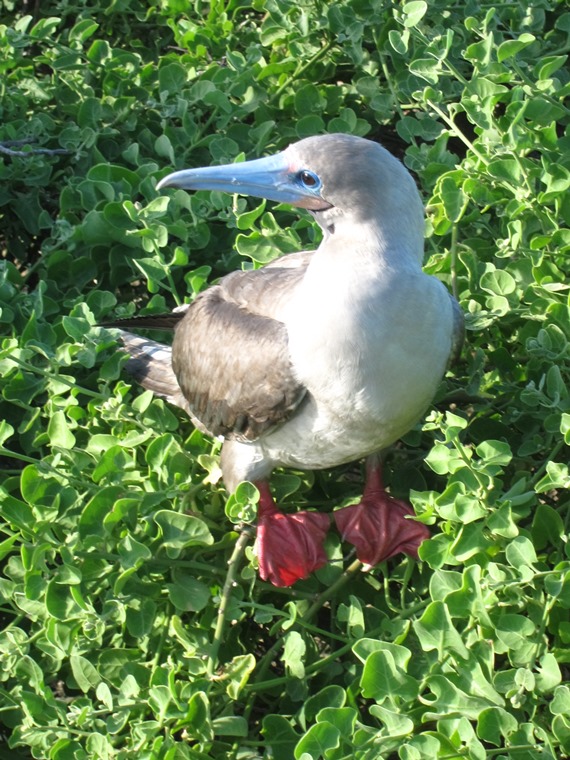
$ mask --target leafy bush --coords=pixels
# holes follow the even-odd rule
[[[7,2],[0,28],[0,306],[1,310],[0,489],[0,715],[3,758],[271,758],[275,760],[557,758],[570,756],[570,594],[568,445],[570,441],[568,264],[570,195],[568,116],[570,13],[556,0],[483,6],[475,2],[346,0],[337,3],[261,0],[245,3],[116,0],[97,8],[55,0],[27,16]],[[327,541],[331,564],[292,589],[274,589],[256,578],[250,533],[240,523],[254,514],[254,496],[245,485],[228,502],[218,479],[218,444],[202,437],[178,411],[129,383],[113,334],[95,324],[118,315],[157,312],[183,302],[228,270],[264,263],[277,254],[317,245],[318,233],[309,218],[255,201],[205,192],[157,197],[155,181],[174,167],[208,165],[275,151],[297,138],[324,131],[350,132],[380,140],[412,168],[427,202],[427,268],[457,293],[467,316],[468,339],[461,363],[446,377],[432,411],[393,452],[386,469],[393,494],[409,497],[434,536],[421,547],[421,564],[401,557],[364,574],[333,535]],[[323,473],[282,473],[274,479],[282,504],[316,504],[328,511],[359,496],[358,465]]]

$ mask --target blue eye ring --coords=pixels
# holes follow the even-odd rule
[[[322,183],[318,175],[313,172],[309,170],[302,170],[297,173],[297,178],[300,184],[305,188],[309,190],[316,191],[320,189]]]

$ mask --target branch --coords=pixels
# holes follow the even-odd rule
[[[35,155],[72,155],[75,152],[65,149],[32,148],[26,151],[16,150],[9,146],[19,146],[28,145],[32,143],[37,142],[35,138],[27,138],[19,140],[7,140],[0,142],[0,153],[12,157],[17,157],[26,158]]]

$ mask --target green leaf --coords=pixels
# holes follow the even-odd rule
[[[390,43],[395,52],[402,56],[407,54],[410,35],[409,31],[406,29],[403,33],[396,29],[393,29],[389,31],[388,35]]]
[[[543,549],[549,544],[556,547],[560,542],[564,534],[564,523],[559,513],[547,504],[538,504],[534,513],[532,527],[532,535],[534,547],[539,550]]]
[[[237,700],[241,692],[246,685],[252,672],[253,672],[256,666],[256,660],[252,653],[248,654],[235,656],[230,663],[225,666],[225,677],[229,679],[229,682],[226,686],[226,691],[232,700]]]
[[[160,135],[156,140],[154,146],[157,155],[163,158],[166,158],[170,163],[175,164],[175,155],[173,147],[170,140],[167,135]]]
[[[282,659],[290,675],[296,678],[303,678],[305,673],[304,660],[306,649],[306,645],[301,634],[296,631],[289,631],[285,637],[285,644],[282,656]]]
[[[108,486],[98,490],[95,494],[88,502],[83,510],[78,523],[80,534],[83,538],[96,535],[101,536],[105,535],[104,521],[116,501],[123,492],[123,487],[118,486]]]
[[[213,731],[216,736],[224,736],[247,737],[249,728],[246,719],[241,716],[222,716],[215,719],[212,722]]]
[[[565,716],[557,715],[552,724],[552,729],[554,736],[562,749],[566,754],[570,749],[570,720]]]
[[[259,492],[256,486],[246,481],[239,484],[235,491],[229,497],[226,503],[225,511],[229,519],[234,523],[249,522],[253,522],[257,513],[257,505],[259,498]]]
[[[500,707],[490,707],[483,710],[480,714],[477,721],[477,736],[482,740],[492,744],[497,747],[502,747],[511,734],[514,733],[518,726],[518,721],[513,715]]]
[[[536,680],[537,689],[543,694],[551,692],[559,685],[562,679],[562,675],[558,663],[554,654],[548,652],[541,657]]]
[[[381,705],[376,704],[370,706],[370,713],[384,724],[390,736],[404,737],[413,733],[414,729],[414,722],[404,713],[393,710]]]
[[[72,596],[70,587],[58,584],[55,579],[50,581],[47,585],[45,603],[48,613],[53,617],[59,620],[68,620],[76,617],[81,614],[81,609]]]
[[[446,215],[450,221],[455,223],[459,221],[465,211],[468,201],[467,197],[461,188],[457,186],[455,182],[450,176],[442,179],[440,190],[443,203]]]
[[[360,682],[364,698],[375,699],[379,704],[392,694],[396,693],[404,700],[410,700],[415,699],[418,693],[419,685],[415,679],[406,673],[407,662],[412,653],[402,647],[395,648],[391,645],[373,652],[367,657]]]
[[[186,714],[187,730],[189,735],[201,741],[212,741],[214,737],[214,733],[210,713],[210,705],[207,694],[202,691],[197,691],[190,697]]]
[[[38,21],[29,32],[31,38],[41,40],[46,39],[52,35],[61,23],[61,19],[57,17],[45,17]]]
[[[160,67],[159,72],[159,89],[161,93],[172,94],[178,94],[182,89],[186,83],[187,79],[187,73],[184,67],[178,63],[172,62]]]
[[[423,0],[414,0],[407,2],[403,5],[403,11],[405,15],[404,24],[405,27],[410,28],[415,26],[419,23],[426,13],[428,9],[428,4]]]
[[[344,707],[346,700],[346,693],[340,685],[330,684],[308,698],[304,705],[304,712],[307,721],[313,721],[321,710],[327,708],[331,708],[335,709]]]
[[[139,567],[145,561],[151,560],[152,554],[148,547],[137,541],[131,535],[126,534],[121,540],[117,547],[121,560],[121,564],[124,568]]]
[[[435,472],[440,475],[449,473],[453,473],[465,467],[466,463],[457,453],[454,449],[443,444],[437,443],[431,450],[425,460],[429,467]]]
[[[364,632],[364,617],[361,603],[357,597],[351,595],[349,598],[350,605],[340,604],[337,617],[339,621],[346,624],[349,635],[356,637],[361,637]]]
[[[514,292],[516,288],[516,283],[513,277],[507,271],[497,269],[485,272],[482,276],[480,281],[480,285],[482,289],[493,294],[502,295],[508,295]]]
[[[4,420],[0,420],[0,446],[4,447],[3,446],[6,440],[8,440],[15,432],[13,427]]]
[[[566,685],[562,685],[555,688],[553,698],[549,706],[550,712],[555,715],[566,715],[570,716],[570,687]]]
[[[347,737],[353,734],[358,716],[357,710],[353,707],[324,707],[317,715],[317,723],[328,722],[336,727],[340,731],[343,736]]]
[[[293,755],[294,749],[297,743],[299,736],[293,728],[289,720],[283,716],[270,714],[263,717],[262,726],[263,724],[262,733],[266,740],[268,746],[271,747],[275,760],[290,760]]]
[[[432,85],[437,85],[439,78],[439,74],[441,66],[439,62],[431,58],[418,58],[411,61],[409,65],[409,70]]]
[[[128,607],[126,613],[126,623],[129,633],[136,638],[141,638],[149,634],[152,630],[156,615],[156,604],[150,599],[144,599],[135,601],[133,606]]]
[[[177,447],[173,436],[169,432],[157,437],[148,445],[145,457],[148,465],[153,469],[159,471],[168,461],[171,456],[172,449]]]
[[[468,694],[456,687],[448,677],[438,674],[429,676],[426,680],[428,687],[433,695],[433,699],[424,696],[422,701],[431,708],[424,713],[425,719],[434,720],[445,718],[456,718],[465,717],[470,720],[477,720],[482,711],[488,707],[486,700]]]
[[[264,213],[266,205],[266,201],[264,200],[253,209],[244,213],[238,215],[236,219],[236,225],[239,230],[248,230],[252,229],[254,222]]]
[[[568,55],[559,55],[557,56],[548,56],[540,60],[539,65],[538,77],[541,81],[547,79],[558,70],[565,65],[568,59]]]
[[[70,431],[68,422],[63,411],[56,411],[51,418],[48,427],[48,434],[51,445],[66,449],[70,449],[74,447],[76,442],[75,436]]]
[[[171,701],[171,694],[168,687],[159,685],[151,687],[148,699],[149,705],[158,716],[161,721],[164,720],[167,711]]]
[[[69,41],[75,41],[84,42],[96,32],[99,27],[98,23],[92,19],[88,18],[84,18],[76,23],[69,33]]]
[[[512,459],[512,453],[509,444],[503,441],[487,440],[480,444],[476,448],[476,452],[480,458],[484,461],[486,465],[497,465],[501,467],[508,465]]]
[[[448,652],[454,652],[464,658],[468,658],[468,651],[458,633],[454,627],[448,610],[444,602],[434,600],[426,609],[420,619],[413,624],[421,645],[424,651],[436,650],[441,658]]]
[[[531,620],[519,614],[506,613],[501,615],[496,623],[496,632],[498,638],[504,646],[511,650],[515,651],[523,649],[529,642],[529,638],[535,633],[535,627]]]
[[[546,475],[537,482],[535,487],[536,493],[544,493],[555,488],[570,488],[570,477],[568,465],[552,461],[546,462]]]
[[[108,685],[103,681],[101,681],[96,688],[96,695],[98,700],[103,703],[106,708],[110,711],[114,710],[113,709],[113,697],[110,689]]]
[[[441,744],[437,737],[426,734],[422,734],[412,738],[410,741],[402,745],[400,752],[402,760],[431,760],[438,757]]]
[[[305,757],[315,760],[326,757],[325,753],[329,750],[334,749],[340,745],[340,732],[338,728],[327,721],[314,724],[299,741],[295,748],[294,757],[298,760]]]
[[[111,49],[107,41],[101,40],[95,40],[87,52],[87,56],[90,62],[100,65],[104,64],[108,60],[112,57]]]
[[[101,681],[101,677],[96,669],[88,659],[80,655],[71,655],[70,660],[70,664],[75,681],[81,690],[86,693],[92,689],[97,688]]]
[[[211,602],[211,595],[210,590],[206,584],[199,580],[185,573],[178,569],[173,575],[174,583],[167,584],[170,600],[177,609],[182,612],[195,611],[197,612],[205,608]]]
[[[511,57],[516,56],[519,52],[535,42],[535,36],[529,33],[523,33],[515,40],[508,40],[500,44],[497,51],[497,58],[500,63]]]
[[[488,611],[488,607],[496,602],[496,596],[486,588],[482,576],[482,568],[478,565],[472,565],[464,569],[461,578],[461,584],[460,588],[450,590],[441,601],[445,601],[449,614],[453,618],[464,618],[473,617],[479,620],[481,624],[490,628],[493,626]]]
[[[161,544],[167,551],[169,557],[177,557],[183,549],[189,546],[211,545],[214,540],[207,526],[200,518],[167,510],[159,510],[153,517],[154,521],[160,528],[162,540]]]
[[[487,167],[488,170],[491,175],[501,181],[503,181],[517,185],[521,180],[521,172],[520,165],[516,160],[508,158],[495,158],[490,161]]]
[[[532,542],[527,538],[523,536],[518,536],[510,542],[506,549],[506,557],[509,564],[517,569],[526,566],[532,568],[537,561],[537,557]]]
[[[297,90],[295,94],[295,109],[300,117],[309,114],[313,115],[317,111],[321,111],[326,104],[326,100],[322,97],[318,88],[312,84],[306,84]]]

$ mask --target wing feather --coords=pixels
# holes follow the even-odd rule
[[[278,318],[293,290],[303,277],[306,262],[298,260],[293,266],[275,266],[247,272],[234,272],[198,296],[176,328],[172,356],[172,365],[179,384],[193,414],[212,434],[240,440],[252,440],[286,420],[303,400],[306,390],[297,380],[289,358],[287,329]]]

